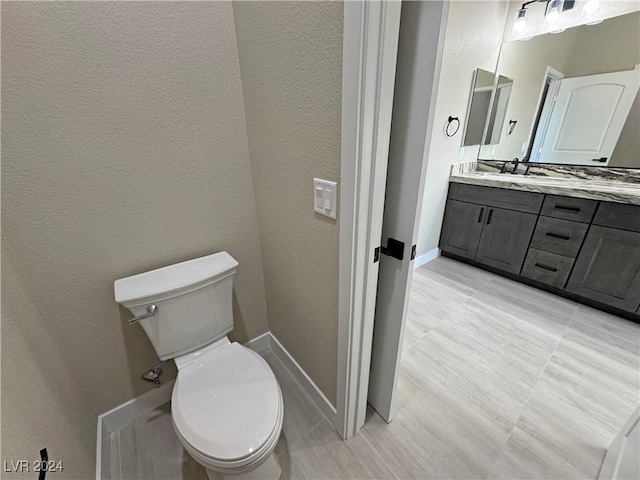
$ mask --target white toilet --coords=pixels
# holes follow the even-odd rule
[[[255,352],[237,343],[231,343],[225,335],[233,329],[232,294],[233,278],[238,262],[225,252],[221,252],[118,280],[114,283],[115,299],[137,317],[160,359],[174,359],[179,372],[173,389],[171,409],[174,428],[186,451],[205,468],[210,479],[225,478],[278,479],[281,471],[274,449],[281,433],[283,418],[283,400],[277,380],[265,360]]]

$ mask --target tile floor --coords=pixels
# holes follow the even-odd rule
[[[270,351],[263,354],[274,370],[283,391],[285,406],[283,434],[276,448],[285,478],[367,478],[535,479],[596,478],[607,447],[640,401],[640,325],[624,320],[455,261],[442,256],[414,272],[399,384],[396,418],[388,425],[371,408],[362,434],[344,443],[279,360]],[[205,471],[184,452],[172,429],[169,404],[140,418],[112,435],[113,479],[206,479]]]

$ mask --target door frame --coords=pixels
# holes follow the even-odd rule
[[[344,2],[341,165],[339,259],[338,355],[336,416],[334,426],[343,439],[347,439],[358,433],[364,423],[368,388],[378,270],[380,265],[373,262],[374,248],[380,245],[384,199],[373,193],[384,189],[388,159],[400,22],[401,0],[361,1]]]
[[[529,140],[532,144],[529,162],[537,162],[540,156],[539,150],[541,149],[543,140],[546,134],[552,114],[556,96],[560,87],[561,81],[565,78],[565,74],[549,66],[546,67],[545,78],[541,89],[537,106],[535,111],[541,113],[538,121],[533,123],[529,136]],[[544,95],[545,85],[549,85],[546,96]]]

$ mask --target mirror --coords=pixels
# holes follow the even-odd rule
[[[500,74],[496,85],[495,85],[493,98],[492,98],[490,115],[487,119],[486,131],[483,144],[488,145],[497,145],[500,141],[502,131],[501,127],[504,123],[513,84],[513,80]]]
[[[481,145],[483,137],[485,125],[491,102],[495,77],[494,73],[481,69],[476,69],[473,77],[471,98],[463,140],[463,146]]]
[[[485,134],[478,158],[482,160],[510,160],[516,157],[534,162],[579,165],[640,168],[640,107],[638,96],[640,85],[640,45],[640,11],[604,20],[598,25],[583,25],[569,29],[562,33],[540,35],[528,41],[511,41],[503,44],[498,63],[499,78],[485,128]]]

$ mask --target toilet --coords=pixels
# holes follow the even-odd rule
[[[161,360],[174,359],[178,372],[172,393],[171,413],[174,429],[185,450],[205,468],[209,479],[231,478],[238,479],[278,479],[281,472],[274,450],[281,433],[283,418],[283,400],[279,385],[270,367],[260,355],[238,343],[230,342],[226,335],[233,329],[232,293],[233,279],[238,262],[225,251],[117,280],[114,284],[115,299],[135,316],[131,323],[140,323]]]

